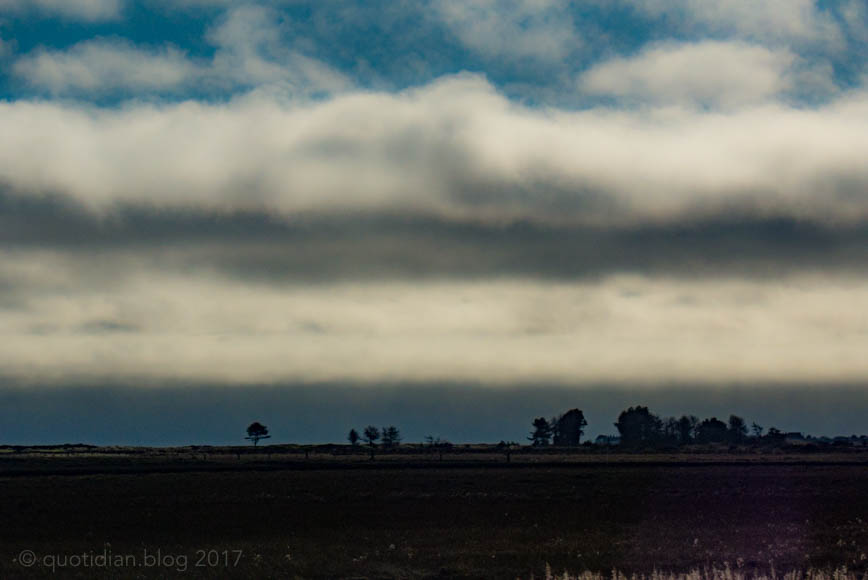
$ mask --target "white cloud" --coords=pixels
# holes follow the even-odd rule
[[[57,192],[70,195],[97,209],[122,201],[181,207],[192,205],[223,209],[253,207],[281,212],[413,209],[476,219],[518,218],[614,223],[638,219],[675,220],[694,212],[739,207],[745,212],[774,213],[812,220],[854,220],[868,217],[868,173],[862,153],[868,149],[868,95],[860,93],[813,110],[770,104],[721,114],[674,107],[633,111],[598,109],[575,112],[524,108],[508,101],[481,78],[464,75],[398,94],[352,93],[324,101],[290,103],[264,94],[217,105],[192,102],[161,105],[131,104],[119,110],[84,108],[73,104],[21,101],[0,103],[0,180],[23,192]]]
[[[121,0],[0,0],[0,13],[5,12],[19,13],[33,10],[46,15],[86,21],[94,21],[113,20],[120,17],[125,1]]]
[[[729,0],[722,2],[715,0],[624,0],[641,12],[654,17],[665,16],[672,21],[679,22],[685,29],[701,34],[706,31],[718,34],[732,35],[764,43],[783,44],[809,44],[841,47],[842,38],[840,29],[831,15],[819,9],[815,0],[767,0],[760,2],[749,0]]]
[[[237,0],[147,0],[151,3],[167,9],[179,9],[202,8],[224,8],[230,6],[234,3],[237,3]]]
[[[235,88],[269,87],[278,88],[295,95],[338,91],[347,88],[350,83],[344,76],[319,61],[284,46],[277,16],[265,8],[254,6],[243,6],[229,12],[207,37],[218,48],[212,61],[193,60],[174,47],[148,48],[137,47],[124,40],[90,40],[79,43],[64,51],[40,49],[21,57],[13,67],[14,73],[32,87],[58,95],[131,91],[136,92],[226,91]]]
[[[544,61],[559,61],[583,45],[576,32],[569,9],[569,3],[561,0],[435,0],[432,4],[435,15],[443,21],[466,47],[488,58],[529,58]]]
[[[868,43],[868,9],[863,0],[851,0],[843,5],[841,11],[846,24],[847,29],[852,38],[861,43]]]
[[[184,53],[174,48],[142,49],[123,41],[93,40],[77,44],[66,51],[38,50],[19,59],[14,66],[14,72],[32,86],[55,93],[112,91],[117,89],[142,90],[172,89],[194,83],[201,75],[199,67],[188,59]]]
[[[286,47],[281,20],[277,13],[261,6],[243,5],[230,11],[219,26],[210,31],[208,38],[218,48],[213,65],[213,74],[216,79],[228,80],[243,85],[254,86],[272,84],[285,84],[296,87],[309,87],[316,91],[332,92],[345,89],[350,85],[345,76],[317,60]]]
[[[767,100],[792,87],[787,75],[797,58],[789,51],[773,51],[763,47],[736,42],[707,41],[694,44],[667,44],[650,46],[632,58],[617,58],[595,65],[579,79],[580,88],[586,93],[616,97],[633,103],[674,104],[733,107]]]

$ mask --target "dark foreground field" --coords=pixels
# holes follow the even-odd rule
[[[843,565],[863,575],[868,569],[868,465],[861,463],[707,464],[606,462],[603,458],[578,464],[524,463],[505,464],[384,462],[343,464],[310,462],[251,462],[234,466],[204,461],[168,464],[140,459],[96,458],[4,460],[0,467],[0,578],[41,577],[233,577],[508,578],[541,576],[547,562],[555,572],[688,570],[726,562],[749,570],[832,569]]]

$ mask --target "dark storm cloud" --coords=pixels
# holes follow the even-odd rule
[[[62,196],[18,196],[0,192],[0,248],[19,251],[50,251],[68,255],[71,260],[85,260],[97,254],[102,259],[88,268],[122,275],[125,269],[144,262],[160,268],[213,270],[234,278],[278,283],[419,278],[483,278],[511,276],[566,280],[598,277],[616,273],[659,274],[681,276],[729,276],[766,277],[812,270],[843,272],[860,271],[868,256],[868,225],[863,223],[840,225],[811,223],[784,216],[759,217],[731,212],[674,224],[638,224],[607,228],[584,225],[555,226],[524,221],[488,223],[396,212],[315,216],[277,217],[265,212],[218,213],[206,210],[157,209],[140,206],[119,206],[109,215],[98,216]],[[0,291],[14,287],[16,280],[0,278]]]

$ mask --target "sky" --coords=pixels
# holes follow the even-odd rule
[[[501,419],[518,408],[531,417],[596,405],[589,432],[610,433],[612,405],[658,403],[673,414],[690,411],[689,400],[722,416],[735,406],[754,419],[778,417],[782,428],[848,433],[868,431],[843,408],[866,410],[868,371],[868,162],[868,7],[863,0],[584,0],[328,0],[0,0],[0,440],[180,443],[186,430],[170,435],[159,425],[168,407],[179,417],[214,407],[214,421],[200,419],[189,438],[220,442],[225,421],[253,420],[281,408],[282,441],[340,441],[348,427],[382,419],[387,407],[415,440],[438,429],[445,438],[518,438],[527,429]],[[449,426],[426,410],[442,397],[457,397]],[[342,423],[311,430],[309,415],[328,405]],[[455,427],[492,404],[501,410],[469,429]]]

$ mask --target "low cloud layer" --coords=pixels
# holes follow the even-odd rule
[[[182,378],[237,383],[281,380],[318,381],[448,380],[500,384],[536,380],[564,384],[604,381],[624,384],[823,381],[852,382],[868,375],[864,356],[868,324],[868,284],[859,276],[815,277],[804,275],[780,281],[711,280],[615,275],[596,280],[563,282],[498,279],[471,281],[299,283],[293,280],[230,279],[205,270],[168,274],[131,255],[98,254],[76,260],[30,251],[4,253],[2,275],[6,301],[1,315],[4,347],[0,361],[7,374],[27,378],[73,377]]]

